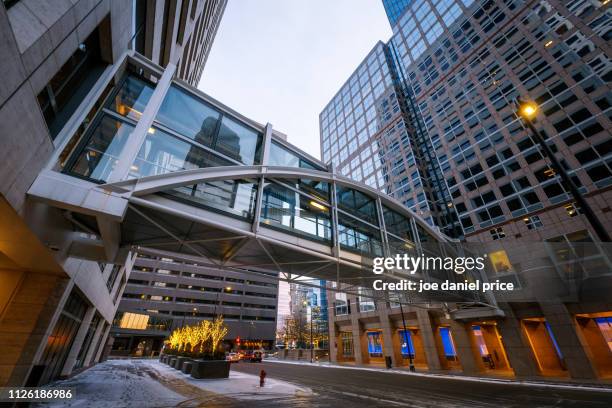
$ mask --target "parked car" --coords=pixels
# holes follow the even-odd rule
[[[253,362],[262,362],[263,358],[263,353],[260,351],[247,351],[244,355],[242,359],[246,361]]]
[[[240,355],[237,353],[231,352],[226,354],[226,360],[232,362],[239,362],[240,360]]]

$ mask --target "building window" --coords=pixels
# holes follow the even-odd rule
[[[596,318],[595,320],[607,344],[610,351],[612,352],[612,317],[603,317],[601,318]]]
[[[382,346],[382,332],[378,331],[367,332],[368,346],[368,350],[370,357],[383,357]]]
[[[533,216],[527,217],[523,220],[529,230],[534,230],[543,227],[543,224],[539,216],[535,215]]]
[[[107,16],[102,22],[76,50],[67,60],[44,88],[40,92],[37,97],[42,112],[52,139],[56,137],[67,122],[80,105],[86,95],[93,87],[110,61],[105,61],[100,45],[103,40],[100,33],[110,32],[110,28],[100,30],[103,25],[110,26],[110,20]]]
[[[415,350],[411,332],[408,328],[408,330],[400,330],[399,335],[401,347],[401,353],[403,358],[415,358]]]
[[[565,204],[565,209],[569,217],[574,217],[582,213],[581,210],[581,208],[575,203],[571,203],[566,205]]]
[[[341,334],[342,356],[345,358],[352,358],[354,357],[353,344],[353,340],[352,333],[350,332],[341,332]]]
[[[448,327],[439,327],[440,338],[441,337],[444,354],[447,360],[456,360],[456,352],[454,344],[450,330]]]
[[[504,238],[506,235],[502,227],[497,227],[499,228],[494,228],[489,231],[494,241],[495,240],[496,240]]]

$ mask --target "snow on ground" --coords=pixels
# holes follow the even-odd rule
[[[309,388],[301,387],[280,380],[266,379],[265,387],[259,387],[259,376],[230,371],[229,379],[197,380],[155,360],[111,360],[95,366],[69,379],[52,383],[49,387],[74,388],[76,397],[71,400],[32,405],[36,407],[104,408],[109,407],[115,408],[128,407],[133,408],[183,406],[233,406],[241,400],[269,400],[283,398],[309,396],[314,394]]]
[[[167,388],[151,376],[146,374],[141,370],[140,361],[122,360],[115,360],[99,364],[69,379],[52,383],[49,387],[68,388],[75,388],[75,399],[35,405],[33,406],[58,407],[92,408],[105,407],[136,407],[163,407],[174,406],[186,400],[186,397]]]
[[[157,361],[151,361],[151,364],[164,375],[175,376],[201,389],[233,398],[246,400],[263,399],[273,399],[285,397],[304,396],[314,395],[309,388],[297,386],[288,382],[266,378],[264,388],[259,387],[259,376],[244,373],[240,372],[230,371],[230,377],[226,379],[198,380],[193,378]]]

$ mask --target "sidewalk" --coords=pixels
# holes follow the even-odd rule
[[[382,372],[394,374],[417,376],[432,378],[441,378],[461,381],[465,381],[500,384],[557,388],[583,390],[612,393],[612,381],[607,384],[599,384],[574,380],[571,383],[551,380],[533,379],[518,379],[487,377],[477,377],[465,375],[459,372],[450,374],[444,373],[422,372],[412,372],[406,367],[397,367],[389,369],[382,367],[363,366],[352,364],[342,364],[327,362],[318,362],[312,363],[305,361],[284,360],[275,358],[268,358],[263,361],[267,362],[285,364],[307,365],[312,366],[345,369]]]
[[[259,387],[259,376],[230,370],[230,376],[226,379],[208,379],[204,380],[192,378],[189,374],[185,374],[155,360],[148,362],[151,366],[165,376],[177,378],[191,385],[203,390],[235,399],[244,400],[262,400],[289,397],[311,396],[313,393],[311,389],[306,387],[300,387],[288,382],[266,378],[264,387]]]

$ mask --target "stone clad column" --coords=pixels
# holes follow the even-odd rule
[[[389,318],[389,310],[384,303],[381,302],[377,307],[379,317],[380,325],[383,335],[383,354],[385,357],[390,356],[392,360],[392,367],[399,367],[401,364],[401,360],[398,360],[395,350],[393,346],[393,331],[394,333],[393,322]]]
[[[498,327],[501,338],[502,344],[505,349],[510,365],[517,377],[530,377],[538,375],[538,370],[534,355],[522,330],[520,320],[518,320],[510,306],[506,303],[499,303],[498,305],[503,311],[506,317],[502,320],[498,321]]]
[[[329,307],[328,310],[329,342],[329,350],[330,354],[329,357],[331,362],[336,362],[338,361],[337,357],[338,353],[338,339],[336,330],[335,315],[335,311],[333,307]]]
[[[590,361],[586,352],[588,345],[583,343],[577,333],[579,329],[576,325],[577,324],[563,303],[557,302],[541,302],[540,306],[548,323],[553,333],[558,346],[564,358],[568,370],[572,378],[581,379],[597,379],[597,371]]]
[[[451,334],[462,369],[465,374],[476,374],[478,370],[476,365],[475,356],[468,333],[464,324],[450,319]]]
[[[416,308],[418,323],[426,359],[429,370],[440,370],[442,369],[434,335],[431,321],[428,310],[420,308]]]

